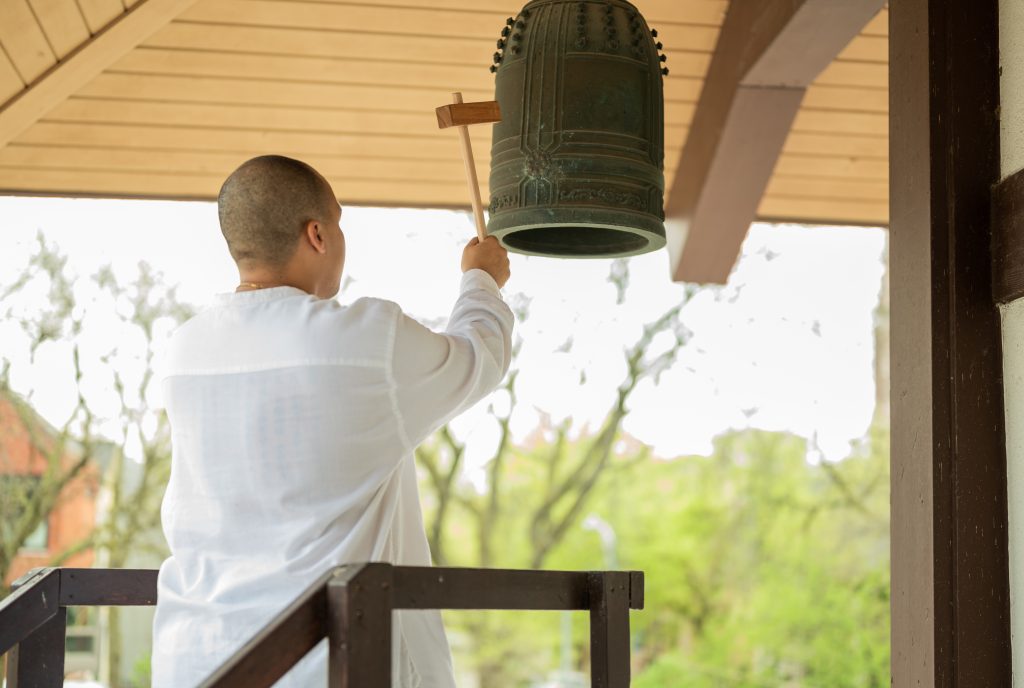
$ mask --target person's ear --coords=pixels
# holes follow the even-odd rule
[[[308,242],[315,251],[324,255],[327,251],[326,243],[323,237],[321,223],[315,220],[311,220],[307,222],[305,235]]]

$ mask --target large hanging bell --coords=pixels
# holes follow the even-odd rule
[[[627,0],[531,0],[502,30],[494,60],[496,99],[501,107],[502,121],[494,126],[491,160],[488,234],[495,236],[512,252],[559,257],[614,257],[640,254],[664,247],[664,107],[662,78],[667,72],[655,35],[637,9]]]

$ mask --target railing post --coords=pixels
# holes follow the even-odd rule
[[[389,564],[374,563],[370,564],[341,567],[327,584],[329,664],[328,688],[377,688],[391,685],[392,616],[394,589],[393,567]]]
[[[591,656],[591,679],[593,688],[628,688],[630,681],[630,638],[629,624],[630,580],[628,572],[611,571],[589,573]]]
[[[7,688],[62,688],[64,681],[65,642],[67,609],[59,605],[59,578],[52,577],[44,582],[39,591],[41,607],[53,609],[52,605],[57,607],[50,617],[17,645],[11,648],[7,655]],[[34,573],[23,577],[12,584],[12,592],[23,586],[40,581],[40,577]]]

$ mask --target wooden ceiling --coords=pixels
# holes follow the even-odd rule
[[[503,0],[362,0],[176,0],[185,9],[140,24],[141,44],[107,39],[117,24],[149,3],[172,7],[167,0],[37,0],[0,0],[0,103],[0,143],[3,111],[48,77],[72,80],[75,74],[55,74],[63,63],[121,49],[96,76],[64,86],[71,95],[45,107],[0,150],[0,193],[213,199],[227,173],[252,155],[275,152],[302,158],[324,172],[345,204],[466,207],[468,197],[455,133],[438,130],[433,108],[450,101],[450,91],[462,90],[467,101],[493,99],[493,76],[488,70],[504,18],[517,12],[520,4]],[[818,78],[808,91],[758,211],[763,220],[885,225],[888,218],[887,13],[883,10]],[[726,0],[634,0],[666,47],[670,74],[666,80],[666,186],[669,188],[727,5]],[[490,128],[478,127],[472,132],[481,181],[486,185]]]

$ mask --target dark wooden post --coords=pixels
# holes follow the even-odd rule
[[[590,600],[591,678],[593,688],[628,688],[630,681],[630,650],[629,637],[630,577],[628,572],[611,571],[591,573],[588,577]]]
[[[60,581],[58,573],[51,570],[42,570],[23,577],[12,584],[12,591],[36,583],[36,589],[23,591],[24,598],[22,604],[25,608],[22,618],[31,625],[33,616],[48,617],[31,634],[7,653],[7,688],[62,688],[64,680],[64,671],[66,624],[66,607],[60,606]]]
[[[1005,453],[1000,320],[992,296],[990,273],[990,189],[999,176],[997,0],[900,0],[890,4],[890,92],[892,431],[892,686],[1011,686]]]
[[[376,563],[343,567],[327,583],[329,663],[328,688],[372,688],[391,686],[392,634],[392,616],[394,592],[393,566],[386,564]]]

